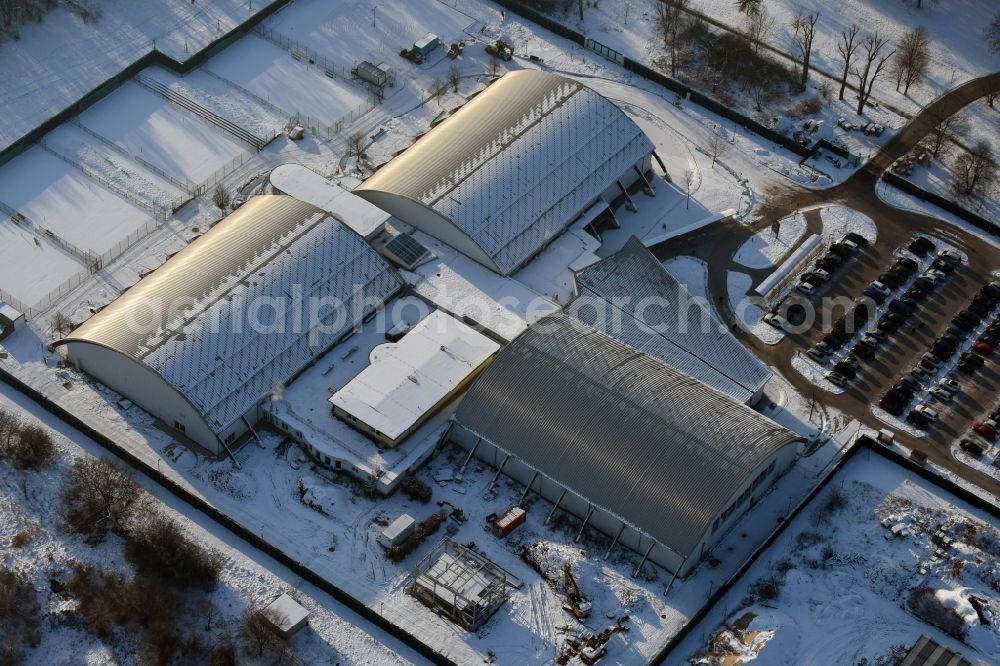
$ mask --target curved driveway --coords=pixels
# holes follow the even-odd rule
[[[721,314],[731,326],[734,321],[728,306],[727,274],[731,270],[748,271],[731,260],[736,251],[749,236],[773,222],[803,208],[839,203],[865,214],[877,223],[879,236],[875,246],[867,250],[853,288],[859,295],[865,284],[890,265],[893,249],[906,244],[918,231],[945,239],[968,254],[971,262],[935,299],[941,298],[956,312],[1000,265],[1000,250],[975,234],[931,216],[890,206],[878,197],[874,187],[883,173],[893,162],[917,145],[940,121],[990,92],[1000,92],[1000,72],[964,83],[930,104],[890,141],[863,167],[838,186],[821,190],[809,189],[789,183],[764,193],[755,223],[747,227],[733,223],[713,226],[672,241],[654,250],[661,260],[680,255],[696,256],[709,264],[708,291],[723,305]],[[868,408],[892,382],[891,372],[878,360],[840,395],[821,391],[821,401],[873,428],[885,427]],[[948,446],[961,432],[942,426],[921,439],[899,432],[896,439],[905,446],[925,451],[931,461],[1000,496],[1000,482],[954,459]],[[794,353],[809,345],[810,333],[787,337],[780,343],[769,347],[752,335],[737,331],[738,337],[766,363],[777,369],[797,390],[808,396],[816,387],[790,366]],[[927,327],[921,331],[902,330],[893,353],[915,356],[927,349],[936,332]],[[993,404],[966,404],[961,396],[954,407],[968,424]],[[1000,389],[1000,374],[989,368],[975,378]],[[806,214],[811,233],[818,230],[818,215]],[[871,382],[880,372],[887,376],[878,383]],[[819,338],[818,330],[811,337]]]

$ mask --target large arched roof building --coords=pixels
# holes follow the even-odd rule
[[[654,146],[637,125],[614,104],[577,81],[562,76],[531,70],[508,72],[353,191],[402,220],[443,241],[482,264],[505,276],[515,272],[602,196],[609,201],[648,171]]]
[[[216,452],[250,429],[258,419],[257,410],[275,389],[290,380],[373,309],[385,302],[401,285],[398,275],[363,239],[325,211],[287,196],[256,196],[60,341],[72,362],[206,449]],[[310,317],[309,302],[340,305],[323,309],[318,317]]]
[[[800,437],[724,394],[650,356],[561,312],[541,320],[509,345],[478,378],[460,404],[450,438],[557,505],[670,570],[685,575],[743,511],[793,461]]]

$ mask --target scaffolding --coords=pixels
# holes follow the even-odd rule
[[[409,590],[412,595],[428,607],[442,614],[468,630],[477,630],[506,600],[508,581],[504,570],[477,552],[446,538],[440,542],[417,564]]]

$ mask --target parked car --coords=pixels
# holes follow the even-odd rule
[[[966,374],[974,374],[976,370],[979,366],[968,361],[962,359],[956,366],[957,370]]]
[[[985,361],[983,357],[977,354],[970,351],[962,353],[960,359],[964,362],[969,363],[978,367],[984,365]]]
[[[797,284],[796,288],[801,292],[807,295],[811,295],[815,293],[816,289],[814,285],[809,283],[810,282],[802,281]]]
[[[891,295],[893,291],[890,287],[878,281],[871,282],[871,287],[875,289],[887,297]]]
[[[857,250],[857,246],[843,242],[842,242],[831,245],[829,252],[840,257],[845,260],[854,254]]]
[[[932,377],[932,372],[925,368],[918,365],[911,370],[909,374],[912,377],[923,384],[927,382]]]
[[[921,236],[917,236],[909,243],[908,248],[912,253],[922,258],[935,249],[934,243],[925,237]]]
[[[907,413],[906,421],[917,428],[922,430],[928,428],[931,423],[925,414],[915,409]]]
[[[883,332],[876,330],[871,330],[866,333],[866,337],[870,337],[876,339],[881,343],[885,343],[889,340],[889,336]]]
[[[971,426],[972,431],[990,441],[995,441],[997,438],[997,432],[995,428],[985,423],[976,422]]]
[[[897,257],[893,265],[905,268],[911,275],[919,269],[919,263],[907,257]]]
[[[830,355],[827,353],[818,350],[813,347],[806,352],[808,356],[821,365],[826,365]]]
[[[822,341],[833,350],[837,350],[841,349],[848,339],[845,333],[838,331],[831,331],[821,339]]]
[[[843,361],[839,361],[833,366],[833,370],[839,373],[851,381],[856,378],[857,374],[856,362],[852,363],[849,361],[845,360]]]
[[[872,349],[877,351],[880,346],[880,341],[867,335],[866,335],[859,339],[858,344],[864,345]]]
[[[952,275],[957,269],[955,265],[937,257],[930,266],[934,269],[948,275]]]
[[[946,403],[951,401],[955,394],[954,392],[942,387],[939,386],[933,387],[928,390],[928,394],[933,398],[941,402],[945,402]]]
[[[907,315],[914,313],[917,309],[917,305],[914,301],[907,299],[893,299],[889,304],[889,311],[898,312],[902,314]]]
[[[943,361],[938,357],[929,351],[922,356],[921,360],[931,365],[936,369],[942,365]]]
[[[862,344],[857,344],[850,350],[853,355],[866,361],[874,361],[876,354],[872,348]]]
[[[863,295],[869,298],[879,306],[883,305],[887,299],[887,294],[886,294],[872,286],[868,286],[863,292]]]
[[[931,352],[936,356],[942,359],[947,359],[952,357],[958,349],[954,346],[941,343],[934,343],[931,348]]]
[[[958,252],[954,250],[945,250],[940,252],[937,256],[942,259],[948,261],[957,265],[961,264],[963,260],[963,256]]]
[[[817,273],[813,272],[809,272],[804,274],[801,278],[801,282],[807,283],[817,288],[821,286],[827,279],[820,277]]]
[[[974,351],[980,354],[991,354],[993,351],[993,346],[986,342],[981,339],[977,339],[972,343],[971,347],[972,351]]]
[[[868,247],[869,241],[863,236],[855,232],[849,232],[844,236],[845,240],[852,242],[859,247],[862,248]]]
[[[838,261],[839,258],[832,258],[826,255],[815,262],[816,267],[830,273],[832,273],[839,268],[842,262]]]
[[[975,329],[977,323],[970,321],[967,317],[963,317],[960,315],[956,315],[951,321],[951,325],[964,335],[967,335]]]
[[[939,386],[946,388],[954,392],[957,392],[961,390],[961,385],[957,380],[950,378],[942,378],[939,382]]]
[[[995,308],[998,302],[998,300],[992,296],[980,294],[973,297],[972,302],[983,306],[991,310]]]
[[[914,286],[925,292],[933,292],[936,286],[935,282],[922,276],[917,278],[914,282]]]
[[[828,372],[824,375],[827,380],[828,381],[836,386],[843,388],[847,386],[847,378],[842,374],[833,370],[832,372]]]
[[[926,404],[920,404],[915,407],[915,411],[922,413],[931,423],[939,421],[939,413],[933,408]]]
[[[888,318],[884,316],[876,322],[876,329],[891,333],[896,331],[900,328],[900,323],[888,319]]]
[[[980,295],[985,295],[990,297],[996,299],[1000,300],[1000,285],[996,282],[984,285],[980,290]]]
[[[1000,340],[997,336],[986,333],[979,336],[978,340],[983,342],[989,345],[995,349],[1000,345]]]
[[[985,448],[979,443],[973,440],[964,437],[959,444],[960,448],[971,455],[979,457],[985,453]]]
[[[763,321],[775,328],[782,330],[786,330],[787,322],[781,315],[774,313],[768,313],[763,316]]]
[[[880,407],[893,416],[901,416],[906,409],[909,401],[892,401],[885,397],[883,397],[879,402],[879,407]]]
[[[992,308],[973,301],[968,305],[967,310],[980,318],[980,321],[991,314]]]

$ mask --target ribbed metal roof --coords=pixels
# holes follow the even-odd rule
[[[558,75],[529,70],[508,73],[374,174],[354,191],[363,196],[366,191],[383,191],[420,202],[459,228],[494,261],[500,273],[509,274],[537,251],[636,162],[653,151],[653,143],[618,107],[578,82]]]
[[[364,299],[383,303],[401,284],[394,270],[363,239],[327,213],[311,205],[286,196],[261,196],[253,198],[58,343],[88,342],[114,349],[150,367],[191,402],[216,432],[229,426],[274,388],[284,382],[335,341],[355,321],[347,316],[342,324],[308,322],[308,298],[338,300],[349,314]],[[285,326],[254,330],[252,317],[265,326],[281,320]],[[265,304],[260,310],[250,307],[252,303]]]
[[[733,336],[726,326],[712,317],[704,301],[696,298],[664,268],[651,252],[637,238],[631,237],[619,252],[587,268],[576,276],[580,295],[567,309],[574,316],[648,354],[659,357],[671,365],[744,403],[762,388],[772,373]]]
[[[474,383],[457,410],[456,419],[463,426],[637,528],[684,557],[689,555],[739,488],[771,454],[799,439],[795,434],[693,378],[561,312],[539,321],[502,351]]]

